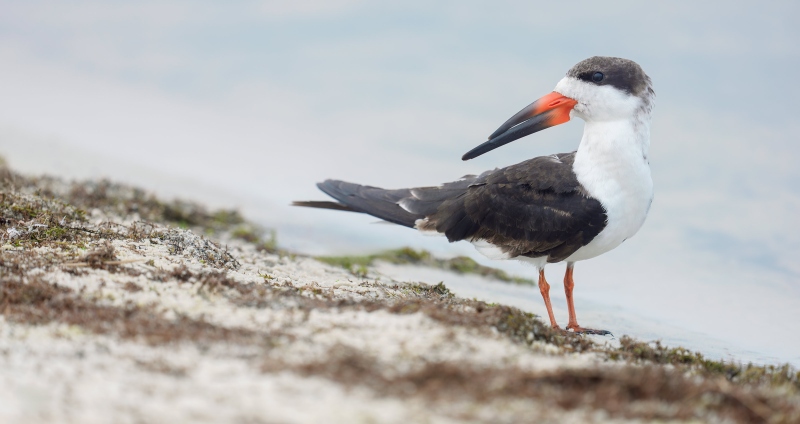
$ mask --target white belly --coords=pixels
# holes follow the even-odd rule
[[[633,236],[643,225],[653,199],[653,185],[647,155],[649,143],[645,144],[633,137],[608,137],[609,123],[603,125],[603,131],[592,131],[591,125],[587,123],[587,127],[574,163],[573,170],[590,196],[600,201],[607,213],[607,226],[590,242],[565,260],[569,262],[578,261],[592,258],[614,249],[627,239]],[[592,138],[593,134],[605,133],[605,137]]]

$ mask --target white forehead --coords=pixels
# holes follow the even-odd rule
[[[636,96],[627,93],[610,85],[601,86],[580,80],[570,76],[566,76],[559,81],[553,91],[575,100],[579,103],[573,109],[575,115],[587,120],[596,121],[606,120],[627,119],[638,113],[642,107],[642,99]]]

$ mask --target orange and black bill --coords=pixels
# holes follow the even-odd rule
[[[573,99],[554,92],[542,97],[520,111],[508,120],[491,135],[487,141],[463,155],[462,160],[472,159],[517,139],[553,126],[567,122],[570,118],[570,112],[578,102]]]

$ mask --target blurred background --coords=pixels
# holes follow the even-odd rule
[[[210,1],[0,1],[0,152],[17,171],[81,178],[105,177],[142,186],[164,196],[199,200],[216,207],[238,207],[251,219],[276,230],[281,247],[310,254],[361,253],[402,246],[429,249],[442,256],[465,255],[529,278],[534,271],[519,264],[485,261],[467,243],[453,244],[390,225],[371,225],[374,217],[289,207],[291,200],[326,199],[313,184],[329,177],[391,188],[436,184],[536,156],[576,150],[584,124],[579,120],[530,136],[467,163],[459,159],[514,113],[551,89],[573,64],[592,55],[620,56],[636,60],[653,79],[657,94],[650,159],[657,193],[647,222],[638,235],[613,252],[576,266],[576,302],[592,304],[599,321],[614,329],[614,317],[624,312],[632,334],[652,338],[660,333],[635,326],[637,321],[663,324],[695,334],[695,347],[702,348],[701,340],[716,340],[725,355],[757,361],[800,361],[800,229],[800,174],[797,112],[800,95],[800,2],[676,1],[661,6],[633,1],[512,2],[323,0],[214,2]],[[531,311],[544,313],[537,290],[531,290]],[[551,280],[559,282],[563,265],[548,267]]]

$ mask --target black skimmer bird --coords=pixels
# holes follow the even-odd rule
[[[648,158],[651,116],[655,95],[650,79],[638,64],[630,60],[610,57],[591,57],[573,66],[552,92],[527,106],[499,127],[487,141],[466,153],[461,160],[469,160],[519,138],[568,121],[573,115],[585,120],[584,132],[577,151],[533,158],[508,167],[492,170],[438,186],[389,190],[334,180],[319,182],[318,187],[337,201],[294,202],[295,205],[365,213],[390,222],[428,232],[443,234],[451,242],[465,240],[473,243],[480,252],[493,259],[516,259],[531,263],[538,269],[538,285],[544,300],[552,327],[558,328],[552,309],[544,269],[547,263],[567,262],[564,281],[569,317],[567,331],[607,335],[608,331],[583,328],[578,324],[573,301],[573,271],[575,262],[592,258],[614,249],[637,232],[644,223],[653,198],[653,187]]]

